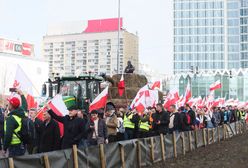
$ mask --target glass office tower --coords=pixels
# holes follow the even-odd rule
[[[174,74],[190,72],[192,68],[197,68],[200,70],[222,70],[231,69],[248,68],[248,62],[247,28],[248,18],[248,0],[174,0]]]

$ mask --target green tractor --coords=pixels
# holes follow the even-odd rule
[[[88,112],[90,102],[92,102],[100,92],[101,90],[100,85],[104,80],[101,76],[89,74],[84,74],[80,76],[76,77],[74,76],[58,77],[54,77],[54,79],[48,79],[48,82],[44,83],[42,89],[42,96],[47,96],[51,98],[57,94],[61,94],[66,105],[68,109],[72,106],[76,106],[80,109],[85,110],[83,111]],[[48,86],[48,96],[47,93],[47,84]]]

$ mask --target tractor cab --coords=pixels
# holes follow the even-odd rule
[[[76,77],[74,76],[59,77],[55,77],[53,80],[49,78],[47,83],[43,85],[43,91],[42,89],[43,96],[46,95],[47,91],[46,87],[48,83],[48,97],[51,98],[57,94],[61,94],[65,103],[68,108],[71,106],[75,106],[76,105],[79,109],[83,109],[87,112],[89,107],[90,102],[92,102],[100,92],[100,85],[102,81],[103,83],[103,78],[100,76],[88,74],[87,74]]]

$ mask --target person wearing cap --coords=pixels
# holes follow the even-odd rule
[[[25,155],[25,147],[20,139],[17,135],[18,133],[21,129],[21,121],[25,116],[25,111],[27,111],[27,103],[25,98],[23,94],[20,90],[17,90],[17,95],[18,93],[21,97],[21,103],[19,99],[20,98],[14,97],[7,99],[8,101],[8,105],[7,110],[8,108],[9,113],[8,113],[4,123],[4,148],[5,154],[8,149],[9,153],[9,157]],[[21,104],[22,101],[22,106]]]
[[[106,122],[108,133],[108,138],[109,142],[115,142],[117,139],[117,133],[118,121],[117,117],[115,113],[115,109],[114,106],[110,105],[107,105],[105,114],[106,118]]]
[[[55,113],[53,111],[48,104],[46,106],[48,109],[47,113],[48,112],[52,118],[61,123],[64,125],[64,133],[62,139],[61,148],[63,149],[72,148],[73,145],[79,145],[80,142],[86,132],[85,131],[85,125],[82,119],[81,119],[77,117],[78,109],[75,105],[68,108],[69,112],[69,115],[63,116],[59,116]]]

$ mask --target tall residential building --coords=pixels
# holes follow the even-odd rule
[[[49,62],[49,71],[50,77],[54,73],[58,73],[64,75],[76,75],[78,71],[84,72],[103,73],[110,75],[117,73],[118,30],[118,17],[113,19],[91,20],[87,21],[64,23],[63,24],[51,25],[48,29],[47,35],[43,37],[43,55]],[[127,61],[131,61],[138,71],[138,65],[139,61],[138,54],[138,39],[137,35],[130,33],[122,28],[122,17],[120,20],[120,43],[119,72],[122,72],[127,64]]]
[[[248,22],[248,0],[174,0],[174,73],[189,72],[192,67],[198,67],[199,70],[220,70],[231,69],[248,68],[248,39],[247,35],[248,30],[247,26]]]

